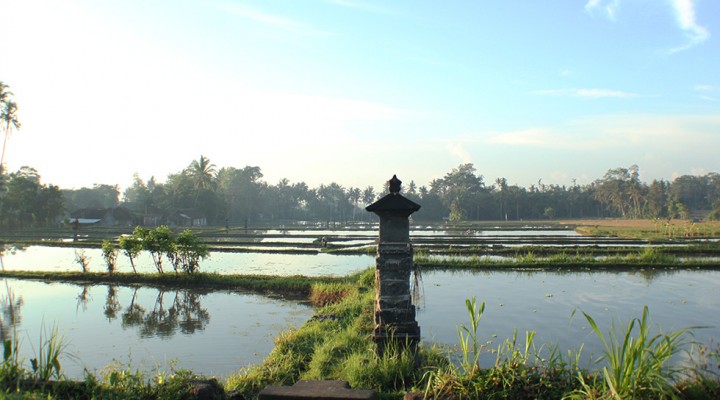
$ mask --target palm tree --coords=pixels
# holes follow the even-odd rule
[[[0,80],[0,121],[4,130],[4,138],[2,152],[0,156],[0,175],[2,172],[5,152],[7,140],[11,133],[11,130],[14,125],[16,130],[20,128],[20,124],[17,118],[17,104],[13,101],[10,100],[12,93],[6,89],[10,87]]]
[[[199,191],[211,188],[215,181],[216,165],[211,163],[209,159],[201,155],[198,160],[193,160],[189,167],[186,170],[192,179],[195,188]]]

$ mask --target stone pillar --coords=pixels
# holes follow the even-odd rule
[[[401,181],[394,176],[388,183],[390,193],[366,208],[367,211],[375,213],[380,219],[379,239],[377,249],[375,278],[376,282],[376,301],[374,313],[375,325],[373,339],[378,345],[378,351],[382,353],[388,341],[395,340],[399,344],[415,347],[420,339],[420,329],[415,318],[415,307],[412,303],[410,281],[413,264],[413,251],[409,235],[409,216],[421,207],[417,204],[399,194]]]

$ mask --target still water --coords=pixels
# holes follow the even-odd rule
[[[200,262],[200,271],[224,274],[246,274],[288,276],[296,275],[313,276],[345,276],[374,265],[374,257],[367,255],[337,255],[324,253],[312,254],[250,253],[234,253],[212,252],[210,257]],[[41,246],[30,246],[25,248],[5,252],[2,261],[4,269],[11,271],[19,270],[36,271],[80,271],[82,267],[75,261],[76,253],[81,251],[90,258],[89,269],[94,272],[102,272],[107,269],[100,249],[81,249]],[[148,252],[142,252],[135,262],[138,272],[157,272]],[[119,272],[132,272],[128,258],[118,253],[117,266]],[[167,273],[173,267],[165,260],[164,267]]]
[[[704,326],[694,330],[695,339],[706,344],[717,343],[720,336],[720,325],[716,316],[720,305],[720,271],[680,271],[663,272],[601,272],[587,273],[531,272],[427,271],[422,274],[423,295],[417,317],[425,343],[452,346],[458,343],[457,327],[462,324],[469,325],[469,316],[464,302],[475,295],[478,305],[483,301],[487,304],[480,323],[480,335],[483,342],[489,341],[488,348],[494,350],[517,329],[520,343],[524,343],[524,333],[531,330],[537,331],[536,344],[557,344],[564,355],[583,346],[582,359],[588,367],[591,355],[600,356],[603,347],[581,312],[587,313],[594,319],[606,337],[613,321],[618,329],[624,330],[631,318],[641,318],[644,305],[649,307],[651,325],[666,332],[692,326]],[[484,366],[492,365],[496,358],[488,353],[482,359]]]
[[[149,371],[156,369],[168,370],[171,362],[180,368],[187,368],[204,375],[225,376],[249,365],[261,363],[274,346],[274,338],[281,332],[301,325],[315,313],[311,307],[296,302],[247,293],[220,291],[206,292],[190,290],[163,290],[147,287],[128,287],[99,285],[87,286],[6,279],[1,287],[0,294],[2,339],[11,338],[15,329],[21,342],[21,357],[25,359],[27,368],[37,349],[41,333],[46,337],[54,324],[67,343],[66,353],[71,356],[61,359],[63,373],[72,378],[82,378],[84,368],[97,373],[115,360],[134,369]]]

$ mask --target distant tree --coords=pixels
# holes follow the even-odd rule
[[[361,189],[352,187],[348,189],[347,194],[349,199],[353,206],[353,210],[352,217],[354,221],[356,217],[356,211],[358,207],[358,204],[362,196],[362,192]]]
[[[371,186],[367,186],[363,191],[362,197],[363,203],[365,206],[372,204],[375,200],[376,195],[375,194],[374,188]]]
[[[247,166],[242,169],[230,167],[221,168],[218,172],[217,176],[219,192],[219,197],[224,201],[226,216],[231,221],[241,221],[243,222],[257,218],[261,210],[263,203],[261,196],[263,192],[264,187],[260,180],[263,176],[260,167],[255,167]]]
[[[120,193],[118,185],[100,184],[96,184],[91,188],[84,187],[79,189],[63,189],[62,192],[65,199],[65,208],[70,211],[73,211],[86,208],[113,208],[118,206]]]
[[[55,223],[62,213],[63,197],[58,187],[53,185],[45,185],[41,183],[39,175],[35,169],[26,166],[15,172],[8,175],[2,173],[2,183],[0,187],[0,227],[12,228],[17,227],[24,227],[45,226]]]
[[[202,154],[198,160],[193,160],[186,170],[190,177],[196,190],[208,190],[213,188],[215,183],[216,166],[206,157],[205,158]]]
[[[485,188],[482,175],[476,175],[474,165],[470,163],[463,164],[446,174],[443,178],[433,180],[430,184],[432,193],[436,194],[441,200],[444,207],[451,212],[456,219],[460,214],[464,218],[468,217],[477,219],[481,218],[481,209],[487,206],[489,191]]]
[[[7,141],[12,132],[12,128],[20,129],[21,125],[17,117],[17,112],[18,108],[16,103],[11,100],[13,93],[7,90],[9,86],[0,80],[0,125],[2,126],[4,135],[2,151],[0,158],[0,174],[2,173],[4,166],[4,158],[6,149]]]

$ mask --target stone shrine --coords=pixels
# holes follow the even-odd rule
[[[420,205],[400,195],[401,182],[395,175],[388,183],[390,193],[367,207],[366,211],[375,213],[380,218],[379,229],[379,239],[377,249],[375,278],[376,296],[374,315],[375,328],[373,334],[373,339],[377,344],[379,353],[383,352],[386,344],[393,340],[402,345],[416,347],[420,339],[420,329],[415,318],[415,307],[412,302],[410,279],[413,268],[413,248],[410,242],[409,227],[409,216],[420,209]]]

